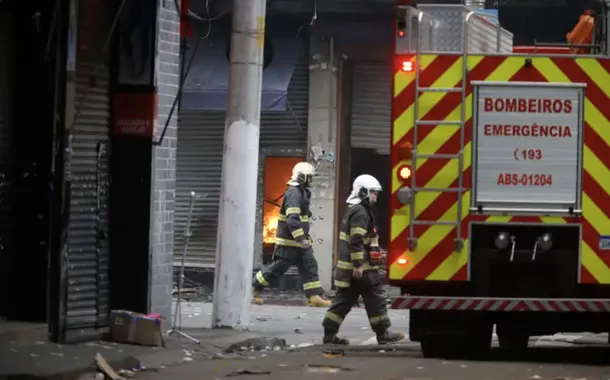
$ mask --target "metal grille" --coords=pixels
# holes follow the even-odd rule
[[[98,1],[87,1],[86,4],[81,3],[79,14],[79,36],[76,71],[76,120],[71,134],[70,177],[70,221],[68,231],[68,244],[67,271],[68,281],[66,330],[78,330],[78,334],[86,334],[107,326],[108,309],[108,215],[110,106],[109,85],[110,73],[107,56],[104,62],[100,62],[99,49],[91,46],[98,46],[105,38],[108,32],[107,19],[100,13],[87,12],[88,5]]]
[[[12,48],[11,29],[11,17],[9,12],[5,10],[0,10],[0,267],[5,256],[9,251],[10,238],[9,234],[11,229],[9,220],[11,199],[12,183],[10,179],[10,133],[11,129],[10,125],[11,95],[11,89],[12,85],[11,81],[12,61],[11,52]],[[0,268],[0,277],[6,269],[7,268]]]
[[[213,267],[215,262],[216,242],[222,164],[225,112],[201,111],[182,111],[179,116],[177,159],[176,206],[175,217],[175,261],[179,261],[184,245],[184,230],[187,216],[190,192],[194,191],[200,195],[208,194],[206,198],[198,198],[193,209],[192,232],[186,262],[188,267]],[[300,58],[296,65],[288,90],[288,110],[284,112],[262,112],[261,119],[260,148],[275,147],[298,149],[306,149],[307,141],[308,104],[309,95],[308,45],[304,43],[300,50]],[[305,35],[302,40],[308,40]]]
[[[375,149],[382,154],[389,154],[391,131],[391,91],[392,69],[390,61],[355,61],[354,65],[352,103],[352,132],[351,143],[353,148],[364,148]]]

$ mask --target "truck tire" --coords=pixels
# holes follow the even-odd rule
[[[480,326],[473,326],[462,332],[457,334],[453,331],[447,332],[430,330],[423,332],[420,343],[422,352],[424,358],[463,359],[478,360],[482,360],[487,358],[491,352],[492,325],[484,324]]]
[[[530,334],[526,332],[513,327],[502,325],[504,324],[498,324],[497,328],[497,332],[499,345],[501,349],[512,350],[523,350],[527,348],[529,341]]]

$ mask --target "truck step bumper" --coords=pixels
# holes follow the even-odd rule
[[[567,312],[571,313],[576,312],[610,312],[610,299],[549,299],[527,298],[488,298],[466,297],[440,297],[410,296],[406,295],[394,298],[391,304],[391,309],[431,310],[446,311],[479,311],[502,312]]]

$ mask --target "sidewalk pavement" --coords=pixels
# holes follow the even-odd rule
[[[34,342],[30,344],[19,342],[1,342],[0,347],[0,380],[44,378],[72,380],[94,376],[98,373],[91,365],[96,354],[100,353],[114,369],[138,369],[142,367],[150,369],[162,369],[203,359],[226,358],[222,351],[232,345],[237,345],[241,360],[256,355],[274,355],[284,351],[283,344],[257,343],[241,343],[245,340],[264,337],[274,337],[285,341],[287,348],[304,350],[321,343],[321,321],[326,310],[322,308],[266,305],[262,306],[252,305],[251,310],[252,323],[248,332],[225,329],[210,330],[212,305],[208,303],[184,303],[183,308],[183,331],[201,341],[201,346],[175,335],[169,338],[165,349],[97,342],[63,346],[45,342]],[[354,309],[347,317],[341,331],[343,336],[351,340],[352,344],[365,350],[379,351],[374,336],[368,324],[368,319],[363,309]],[[606,345],[607,335],[558,334],[554,336],[533,338],[530,345],[536,347],[542,346],[567,347],[577,344],[596,345]],[[396,330],[408,333],[409,313],[401,310],[390,310],[389,314]],[[419,356],[419,344],[406,342],[405,350]],[[263,352],[257,352],[253,347],[262,346]]]

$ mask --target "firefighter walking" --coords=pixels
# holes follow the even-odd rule
[[[318,307],[326,307],[330,305],[330,301],[322,298],[323,291],[318,276],[318,263],[314,256],[309,233],[311,212],[310,207],[311,192],[309,188],[315,172],[314,166],[306,162],[301,162],[294,166],[291,178],[287,183],[289,187],[285,192],[279,215],[272,263],[263,267],[253,278],[253,302],[257,304],[263,304],[263,300],[260,296],[260,292],[274,280],[282,276],[292,265],[296,265],[303,283],[303,288],[308,301],[308,305]]]
[[[371,327],[376,334],[378,343],[383,344],[398,342],[404,339],[405,335],[401,333],[394,333],[389,330],[391,324],[387,313],[386,300],[379,272],[379,267],[383,262],[384,257],[378,243],[378,237],[375,225],[375,217],[373,207],[382,188],[378,180],[370,175],[360,175],[354,181],[351,194],[346,201],[349,205],[342,221],[340,236],[339,254],[334,276],[337,292],[332,304],[328,310],[323,321],[324,335],[323,344],[350,344],[347,340],[336,335],[345,317],[356,303],[361,294]]]

